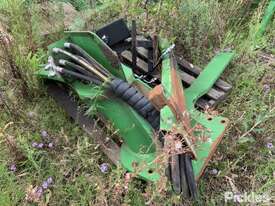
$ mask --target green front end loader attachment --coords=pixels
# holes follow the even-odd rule
[[[122,165],[127,171],[136,173],[140,178],[150,181],[158,181],[161,177],[160,171],[165,168],[159,163],[158,158],[167,141],[167,136],[176,134],[177,138],[181,137],[181,147],[186,148],[192,160],[193,174],[194,178],[197,182],[221,140],[229,120],[220,116],[211,116],[196,108],[195,105],[196,101],[210,90],[235,54],[230,52],[221,53],[213,58],[200,74],[192,83],[190,87],[183,89],[182,85],[177,84],[177,66],[173,66],[173,52],[167,50],[167,46],[162,48],[162,63],[160,67],[160,75],[161,83],[155,87],[146,83],[134,72],[133,68],[121,63],[118,56],[102,39],[92,32],[66,32],[64,38],[48,46],[50,60],[47,67],[40,70],[37,74],[44,82],[46,86],[54,83],[72,91],[82,105],[89,109],[84,113],[91,118],[96,117],[105,124],[110,124],[120,139],[117,151],[112,153],[111,159]],[[92,79],[88,83],[82,79],[83,75],[78,75],[74,67],[63,69],[60,64],[70,60],[71,55],[78,58],[71,62],[87,68],[92,75],[87,80]],[[68,48],[68,45],[75,45],[83,50],[89,55],[88,60],[76,52],[74,47]],[[160,97],[163,103],[156,102],[156,87],[161,88]],[[99,70],[102,75],[102,80],[96,75]],[[117,79],[123,83],[114,86]],[[104,137],[94,137],[104,142]],[[67,46],[68,54],[62,51]],[[146,108],[150,108],[150,116],[147,112]],[[174,158],[174,153],[167,153]],[[93,80],[97,82],[101,84],[93,84]],[[169,169],[173,172],[173,164]],[[140,98],[133,103],[135,98]],[[125,90],[123,94],[118,92]],[[178,191],[183,192],[183,188]],[[153,104],[155,109],[151,108]],[[186,117],[185,112],[189,114]]]

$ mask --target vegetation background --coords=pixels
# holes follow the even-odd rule
[[[232,122],[199,184],[199,201],[194,205],[224,205],[224,192],[231,191],[238,193],[264,193],[274,197],[275,173],[274,145],[275,127],[275,49],[275,24],[274,17],[263,38],[257,38],[256,34],[267,1],[246,0],[242,1],[230,0],[146,0],[63,0],[0,0],[0,206],[21,205],[170,205],[180,203],[180,197],[173,194],[167,182],[163,181],[156,184],[145,184],[140,180],[127,176],[122,168],[114,168],[94,143],[80,128],[68,119],[64,113],[47,94],[34,74],[46,60],[46,46],[51,42],[60,38],[64,30],[94,30],[119,17],[123,17],[130,21],[136,18],[139,31],[151,34],[155,32],[177,43],[177,53],[197,65],[204,67],[217,52],[226,49],[233,49],[238,53],[232,64],[226,69],[223,79],[233,84],[233,90],[226,100],[219,104],[216,111],[229,118]],[[37,194],[37,188],[49,177],[53,177],[53,183],[41,194]],[[54,147],[46,149],[36,149],[32,143],[43,141],[53,143]],[[109,163],[109,170],[107,174],[101,172],[100,165],[104,162]],[[187,200],[182,205],[192,205]]]

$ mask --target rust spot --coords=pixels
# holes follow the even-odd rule
[[[177,63],[174,55],[173,52],[171,52],[170,57],[171,76],[172,88],[172,96],[170,100],[171,104],[174,108],[175,114],[178,120],[181,120],[184,124],[185,129],[188,131],[190,131],[190,121],[188,113],[186,109],[184,92],[181,80],[177,72]]]
[[[152,89],[149,93],[148,95],[148,99],[155,105],[155,107],[159,109],[159,110],[166,105],[166,100],[163,94],[163,89],[161,85],[158,85]]]

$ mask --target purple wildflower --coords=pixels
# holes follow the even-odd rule
[[[48,182],[47,181],[43,181],[42,186],[43,189],[47,189],[49,186]]]
[[[45,190],[48,189],[49,186],[51,186],[49,185],[53,183],[53,178],[52,177],[48,177],[47,180],[43,181],[42,186],[41,184],[42,188],[43,189]]]
[[[48,137],[48,135],[47,131],[43,130],[41,132],[41,137],[44,138]]]
[[[48,177],[47,180],[46,180],[49,185],[53,183],[53,178],[52,177]]]
[[[36,193],[36,194],[39,199],[42,195],[43,193],[43,188],[42,187],[38,187],[35,193]]]
[[[274,147],[272,143],[270,142],[266,144],[266,146],[268,149],[272,149]]]
[[[107,163],[103,163],[100,165],[100,169],[102,173],[107,173],[109,169],[109,167]]]
[[[32,147],[37,148],[38,144],[37,142],[33,142],[32,145]]]
[[[48,145],[48,148],[53,148],[53,143],[51,141]]]
[[[43,148],[44,146],[44,144],[43,143],[39,143],[37,146],[37,148]]]
[[[17,168],[15,164],[11,164],[9,168],[10,171],[15,172],[16,172]]]
[[[241,200],[241,194],[238,193],[234,195],[234,201],[238,203],[239,203],[243,202]]]
[[[266,96],[270,91],[271,90],[270,85],[266,84],[264,84],[263,87],[263,91]]]
[[[213,169],[209,171],[209,174],[213,175],[217,175],[219,171],[217,169]]]

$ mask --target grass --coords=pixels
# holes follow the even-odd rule
[[[4,0],[0,5],[0,20],[9,26],[8,33],[14,38],[10,53],[0,52],[0,57],[6,57],[9,53],[12,59],[0,58],[0,86],[1,90],[0,127],[0,205],[149,205],[169,205],[179,202],[179,197],[173,194],[165,183],[147,184],[135,178],[125,179],[125,171],[112,165],[89,136],[70,120],[56,103],[47,96],[41,85],[33,78],[33,74],[45,60],[44,39],[39,34],[40,29],[37,18],[41,11],[37,2],[28,6],[20,0]],[[120,16],[125,16],[129,19],[136,18],[140,29],[149,33],[157,32],[177,42],[178,50],[184,57],[201,66],[205,65],[214,54],[215,50],[233,47],[238,55],[222,77],[233,85],[232,93],[215,109],[230,119],[231,123],[214,157],[211,161],[205,174],[199,182],[200,199],[196,205],[224,205],[224,192],[231,191],[265,193],[270,194],[274,193],[275,176],[274,148],[270,149],[265,146],[274,141],[275,88],[274,60],[263,57],[274,55],[274,31],[269,29],[263,38],[254,42],[254,34],[258,27],[264,2],[257,7],[246,2],[226,1],[203,1],[202,5],[195,0],[188,0],[185,5],[178,1],[165,0],[146,5],[137,0],[130,2],[122,0],[118,2],[110,1],[106,6],[96,10],[86,10],[85,29],[94,29]],[[38,201],[33,197],[31,202],[26,200],[26,194],[33,195],[31,188],[39,185],[50,176],[54,178],[54,184],[44,192],[42,199]],[[49,135],[49,141],[54,142],[54,149],[37,149],[32,147],[32,142],[43,142],[40,132],[45,129]],[[111,168],[107,174],[101,172],[99,167],[102,162],[108,162]],[[9,68],[13,65],[22,78],[14,77]],[[14,163],[18,166],[16,172],[10,171],[9,166]],[[211,169],[217,169],[219,174],[211,175]],[[60,14],[55,20],[60,22],[64,19]],[[275,27],[274,19],[269,28]],[[26,18],[32,19],[31,26]],[[52,39],[60,38],[57,33]],[[194,17],[198,24],[192,24]],[[63,30],[61,26],[54,31]],[[22,87],[25,83],[26,92]],[[226,7],[228,12],[223,12]]]

